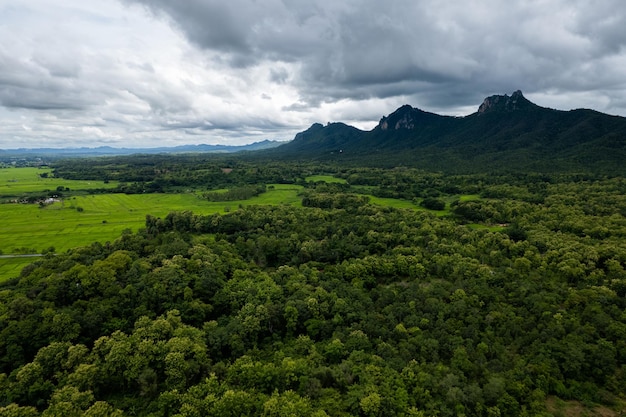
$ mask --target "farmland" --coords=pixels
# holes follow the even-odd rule
[[[197,214],[225,213],[240,207],[255,205],[301,205],[302,185],[290,184],[269,184],[264,193],[246,200],[226,201],[208,201],[201,197],[201,192],[191,189],[186,192],[170,193],[130,194],[107,192],[101,190],[117,188],[118,182],[105,183],[101,181],[68,180],[51,177],[51,169],[25,168],[0,168],[0,201],[8,201],[26,193],[34,194],[57,189],[72,190],[71,194],[49,205],[29,204],[0,204],[0,214],[4,221],[0,234],[0,250],[4,255],[37,254],[48,252],[60,253],[76,247],[85,246],[95,242],[103,243],[117,239],[124,231],[135,231],[144,226],[146,215],[162,217],[173,211],[191,211]],[[0,259],[0,281],[16,276],[23,267],[31,262],[33,258],[5,257]],[[378,197],[368,193],[362,193],[372,204],[389,207],[422,210],[416,200]],[[346,184],[346,180],[328,175],[306,176],[305,181],[310,183],[323,182],[330,184]],[[435,211],[438,216],[450,214],[449,201],[445,210]],[[95,189],[99,189],[99,193],[91,193]]]
[[[298,193],[302,186],[277,184],[268,187],[268,192],[245,201],[211,202],[201,199],[196,193],[172,194],[136,194],[130,195],[117,193],[86,195],[80,195],[42,207],[36,204],[0,204],[0,214],[5,222],[0,232],[0,249],[5,255],[19,253],[40,253],[52,247],[56,253],[97,242],[113,241],[126,230],[135,231],[144,225],[147,213],[160,218],[172,211],[189,210],[199,214],[208,214],[229,211],[240,206],[276,204],[287,204],[291,205],[299,203]],[[0,263],[0,281],[15,275],[21,268],[33,260],[26,258],[1,258]],[[75,189],[83,184],[79,181],[63,181],[63,186]]]
[[[303,186],[290,184],[269,184],[265,193],[247,200],[222,202],[208,202],[193,191],[171,194],[131,194],[113,193],[76,195],[42,207],[36,204],[0,204],[0,214],[5,222],[0,232],[0,249],[4,254],[21,253],[40,253],[52,246],[57,252],[86,245],[96,241],[103,242],[114,240],[126,229],[136,230],[144,225],[146,215],[163,216],[172,211],[188,210],[200,214],[227,212],[240,206],[259,205],[300,204],[301,199],[298,195]],[[40,174],[50,173],[50,169],[24,168],[2,168],[0,172],[0,200],[23,194],[41,192],[61,187],[76,191],[98,188],[114,188],[118,184],[93,181],[42,178]],[[374,204],[408,208],[418,208],[417,204],[407,201],[369,196]],[[346,183],[345,181],[328,175],[306,177],[306,181]],[[0,263],[0,277],[7,262],[4,258]]]
[[[313,175],[315,176],[310,176],[306,177],[306,181],[313,182],[339,183],[344,184],[346,183],[346,180],[341,178],[337,178],[331,175]]]
[[[27,193],[41,192],[46,191],[53,191],[61,187],[64,189],[68,188],[75,191],[83,190],[102,189],[112,189],[118,186],[116,182],[105,183],[104,181],[68,180],[51,177],[51,169],[47,168],[0,168],[0,201],[5,201],[9,198],[17,198]]]

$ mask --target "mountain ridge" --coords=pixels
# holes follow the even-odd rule
[[[339,154],[345,159],[375,159],[387,165],[409,164],[424,168],[448,171],[476,171],[482,169],[548,170],[615,171],[626,172],[626,117],[608,115],[591,109],[559,110],[542,107],[526,99],[521,91],[517,90],[510,95],[493,95],[485,98],[474,113],[461,117],[447,116],[428,112],[405,104],[381,119],[371,131],[363,131],[339,122],[324,126],[317,124],[298,134],[294,140],[273,149],[286,157],[308,157],[320,159]]]
[[[192,145],[181,145],[169,147],[121,148],[113,147],[109,146],[65,148],[32,148],[0,149],[0,157],[41,156],[57,156],[61,157],[76,156],[109,156],[139,154],[180,153],[232,153],[246,151],[254,151],[274,148],[284,143],[279,141],[271,140],[265,140],[243,145],[200,144]]]

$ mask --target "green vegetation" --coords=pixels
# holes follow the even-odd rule
[[[389,198],[377,197],[373,195],[367,195],[367,196],[372,204],[396,208],[405,208],[416,209],[421,208],[412,201],[393,198]]]
[[[0,168],[0,202],[21,197],[33,193],[41,193],[48,192],[55,194],[59,191],[63,192],[67,189],[75,191],[83,190],[106,189],[112,189],[116,187],[118,183],[90,180],[75,180],[71,181],[61,178],[55,178],[52,173],[51,169],[45,169],[25,167],[23,168]]]
[[[477,194],[473,194],[471,195],[463,195],[459,197],[459,201],[463,202],[465,201],[469,201],[476,200],[480,199],[480,196]]]
[[[192,193],[184,194],[102,194],[72,197],[66,200],[41,208],[36,204],[0,204],[0,216],[4,219],[5,225],[0,231],[0,250],[7,255],[15,253],[20,247],[34,248],[34,253],[38,253],[53,245],[58,252],[96,242],[104,243],[115,240],[127,229],[135,231],[144,225],[146,215],[164,216],[173,210],[192,210],[197,213],[209,214],[225,211],[227,207],[234,208],[251,205],[299,204],[301,199],[297,194],[303,187],[295,185],[276,184],[268,186],[268,192],[247,200],[223,202],[209,202]],[[0,279],[15,276],[15,264],[24,265],[30,261],[25,259],[11,260],[0,258]]]
[[[369,131],[362,131],[342,123],[316,124],[295,136],[293,141],[269,151],[275,158],[310,159],[335,163],[340,166],[417,167],[428,170],[462,174],[491,172],[498,173],[540,172],[544,173],[587,172],[625,176],[626,144],[626,119],[584,109],[561,111],[540,107],[528,101],[520,93],[510,97],[498,96],[488,98],[491,105],[483,107],[484,112],[479,112],[463,117],[442,116],[405,105],[382,119],[377,127]],[[322,174],[333,173],[330,169]]]
[[[235,187],[230,189],[213,191],[205,193],[201,196],[211,202],[226,201],[246,200],[253,197],[257,197],[266,191],[265,184],[259,185],[251,185]]]
[[[447,175],[403,167],[390,169],[221,158],[211,160],[189,156],[172,158],[73,161],[55,166],[55,176],[64,172],[76,179],[93,175],[123,178],[111,193],[69,194],[60,204],[0,204],[8,232],[2,238],[2,253],[49,252],[0,284],[0,415],[275,416],[546,416],[571,414],[617,416],[626,409],[626,186],[625,178],[574,174],[497,174]],[[244,200],[211,202],[202,196],[208,192],[261,188],[266,191]],[[331,175],[346,182],[308,180]],[[424,202],[437,203],[438,212],[419,205]],[[22,232],[27,238],[10,241]]]
[[[338,183],[345,184],[346,180],[344,179],[335,177],[331,175],[316,175],[312,176],[305,177],[305,181],[309,182],[313,182]]]
[[[443,211],[446,207],[446,202],[440,199],[433,197],[428,197],[424,199],[420,202],[421,206],[430,210]]]
[[[19,276],[22,269],[26,266],[32,263],[34,259],[30,257],[11,257],[11,255],[2,255],[0,258],[0,282],[10,278]]]

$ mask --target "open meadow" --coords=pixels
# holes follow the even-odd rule
[[[307,182],[319,182],[334,183],[345,184],[347,181],[344,179],[335,177],[331,175],[312,175],[314,176],[309,176],[305,178]]]
[[[300,204],[298,194],[302,187],[295,185],[274,184],[268,187],[267,192],[247,200],[224,202],[210,202],[193,193],[177,194],[98,194],[73,197],[42,207],[37,204],[0,204],[0,215],[3,220],[3,226],[0,230],[0,250],[4,255],[41,253],[51,248],[56,252],[63,252],[72,248],[88,245],[94,242],[114,241],[127,229],[134,231],[144,226],[146,215],[162,217],[173,211],[189,210],[199,214],[209,214],[228,211],[242,206],[255,205]],[[14,276],[19,273],[22,267],[32,262],[32,258],[5,258],[0,258],[0,281]],[[73,187],[73,181],[64,181],[65,186]]]
[[[80,190],[99,189],[112,189],[117,187],[117,182],[110,182],[86,180],[68,180],[51,177],[53,171],[49,168],[39,168],[25,167],[23,168],[0,168],[0,201],[5,201],[9,199],[17,198],[27,193],[31,193],[49,191],[54,191],[60,187],[67,188],[74,191]]]
[[[33,257],[16,257],[20,255],[53,252],[60,253],[72,248],[89,245],[94,242],[103,243],[117,239],[125,230],[135,231],[144,226],[146,215],[162,217],[173,211],[191,211],[197,214],[223,213],[250,205],[301,205],[302,186],[287,184],[268,184],[266,192],[246,200],[219,202],[208,201],[195,192],[179,193],[128,194],[114,193],[76,195],[67,197],[48,205],[7,203],[0,205],[0,215],[3,220],[3,226],[0,230],[0,253],[5,255],[0,258],[0,281],[15,277],[22,268],[33,261]],[[0,201],[9,201],[9,197],[52,190],[61,187],[75,191],[114,187],[118,184],[93,181],[77,181],[41,177],[42,172],[50,174],[50,169],[26,168],[2,168],[0,172]],[[390,198],[382,198],[367,194],[362,194],[369,197],[372,204],[392,207],[425,210],[413,201]],[[343,180],[326,175],[305,178],[311,182],[344,182]],[[434,212],[438,215],[450,214],[448,209]]]

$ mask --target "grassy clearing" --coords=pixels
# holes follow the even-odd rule
[[[376,205],[392,207],[397,208],[407,208],[419,210],[424,209],[410,200],[397,199],[391,198],[384,198],[378,197],[368,194],[363,194],[369,198],[370,203]]]
[[[432,213],[438,216],[445,216],[450,215],[450,204],[446,202],[446,208],[443,210],[430,210],[423,207],[419,205],[420,200],[413,201],[400,199],[388,198],[384,198],[378,197],[368,194],[363,194],[370,198],[370,203],[372,204],[391,207],[398,208],[413,209],[419,211],[427,211]]]
[[[251,198],[251,199],[239,202],[242,206],[253,205],[279,205],[283,204],[290,205],[301,205],[301,198],[299,194],[303,188],[302,186],[289,184],[269,184],[266,192],[256,197]]]
[[[43,179],[38,175],[44,173],[51,174],[52,169],[48,168],[22,167],[18,168],[8,167],[0,168],[0,182],[12,181],[17,182],[26,182],[31,181],[35,179]]]
[[[0,250],[6,255],[17,253],[39,253],[51,247],[60,252],[97,242],[114,241],[127,229],[135,231],[144,226],[146,214],[164,218],[169,212],[188,210],[198,214],[224,213],[242,207],[254,205],[301,205],[301,186],[285,184],[269,184],[265,193],[247,200],[224,202],[210,202],[193,193],[165,194],[102,194],[75,196],[42,208],[35,204],[0,204],[0,216],[4,221],[0,233]],[[0,281],[16,276],[23,267],[34,260],[31,258],[0,258]],[[33,192],[38,190],[33,185],[53,186],[47,184],[55,184],[40,178],[36,174],[41,171],[33,168],[15,169],[1,169],[22,175],[15,178],[24,185],[31,183]],[[406,209],[427,210],[412,201],[389,198],[382,198],[368,195],[372,204]],[[65,186],[77,190],[76,181],[64,181]],[[432,212],[439,216],[449,215],[449,205],[446,210]],[[489,226],[489,230],[502,230],[501,226]],[[317,176],[312,178],[334,178],[329,176]],[[85,185],[93,186],[93,182],[84,181]],[[476,228],[487,228],[480,225],[470,225]]]
[[[46,168],[41,169],[39,168],[26,167],[22,168],[0,168],[0,196],[4,198],[19,196],[25,193],[34,192],[41,192],[47,190],[55,190],[59,187],[69,188],[71,190],[104,189],[111,189],[117,187],[117,182],[112,182],[105,184],[104,181],[69,180],[54,178],[43,178],[39,175],[47,173],[51,176],[51,170]]]
[[[38,258],[0,258],[0,282],[4,280],[19,276],[22,269],[29,264],[35,261]]]
[[[0,231],[0,249],[6,256],[27,249],[38,253],[52,246],[58,253],[76,247],[85,246],[97,241],[102,243],[115,240],[127,229],[135,231],[144,226],[147,213],[159,217],[163,217],[172,211],[188,210],[198,214],[209,214],[234,210],[241,206],[278,204],[297,205],[301,204],[301,198],[297,195],[303,187],[294,185],[275,184],[268,186],[267,192],[248,200],[227,202],[209,202],[192,193],[180,194],[105,194],[73,197],[58,203],[42,208],[35,204],[0,204],[0,215],[4,221],[4,225]],[[25,258],[0,259],[0,281],[16,276],[22,268],[34,260]]]
[[[189,210],[199,214],[209,214],[228,211],[251,205],[301,205],[300,191],[303,187],[295,185],[275,184],[268,186],[267,192],[247,200],[224,202],[210,202],[193,193],[167,194],[102,194],[70,197],[62,202],[41,208],[37,205],[15,204],[0,204],[0,214],[5,222],[0,232],[0,250],[5,254],[20,252],[39,252],[52,246],[58,251],[64,251],[74,247],[87,245],[95,241],[105,242],[116,238],[126,229],[136,230],[143,226],[147,213],[161,218],[172,211]],[[426,210],[413,201],[378,197],[368,195],[371,203],[377,205],[418,210]],[[434,211],[438,215],[449,215],[449,206],[446,210]],[[501,229],[495,225],[492,229]]]
[[[180,194],[103,194],[72,197],[63,201],[41,208],[35,204],[0,204],[0,215],[4,220],[0,235],[0,249],[5,254],[10,254],[21,248],[31,248],[38,253],[52,245],[58,251],[89,244],[95,241],[104,241],[116,239],[125,229],[136,230],[144,225],[146,214],[162,217],[173,211],[189,210],[199,214],[211,214],[250,205],[301,204],[298,194],[302,186],[277,184],[269,187],[267,192],[248,200],[227,202],[209,202],[192,193]]]
[[[465,201],[469,201],[480,200],[480,196],[477,194],[474,194],[470,195],[462,195],[459,197],[459,201],[463,202]]]
[[[337,178],[333,176],[329,175],[315,175],[313,176],[309,176],[304,179],[308,182],[316,182],[337,183],[341,183],[343,184],[347,182],[345,179]]]

